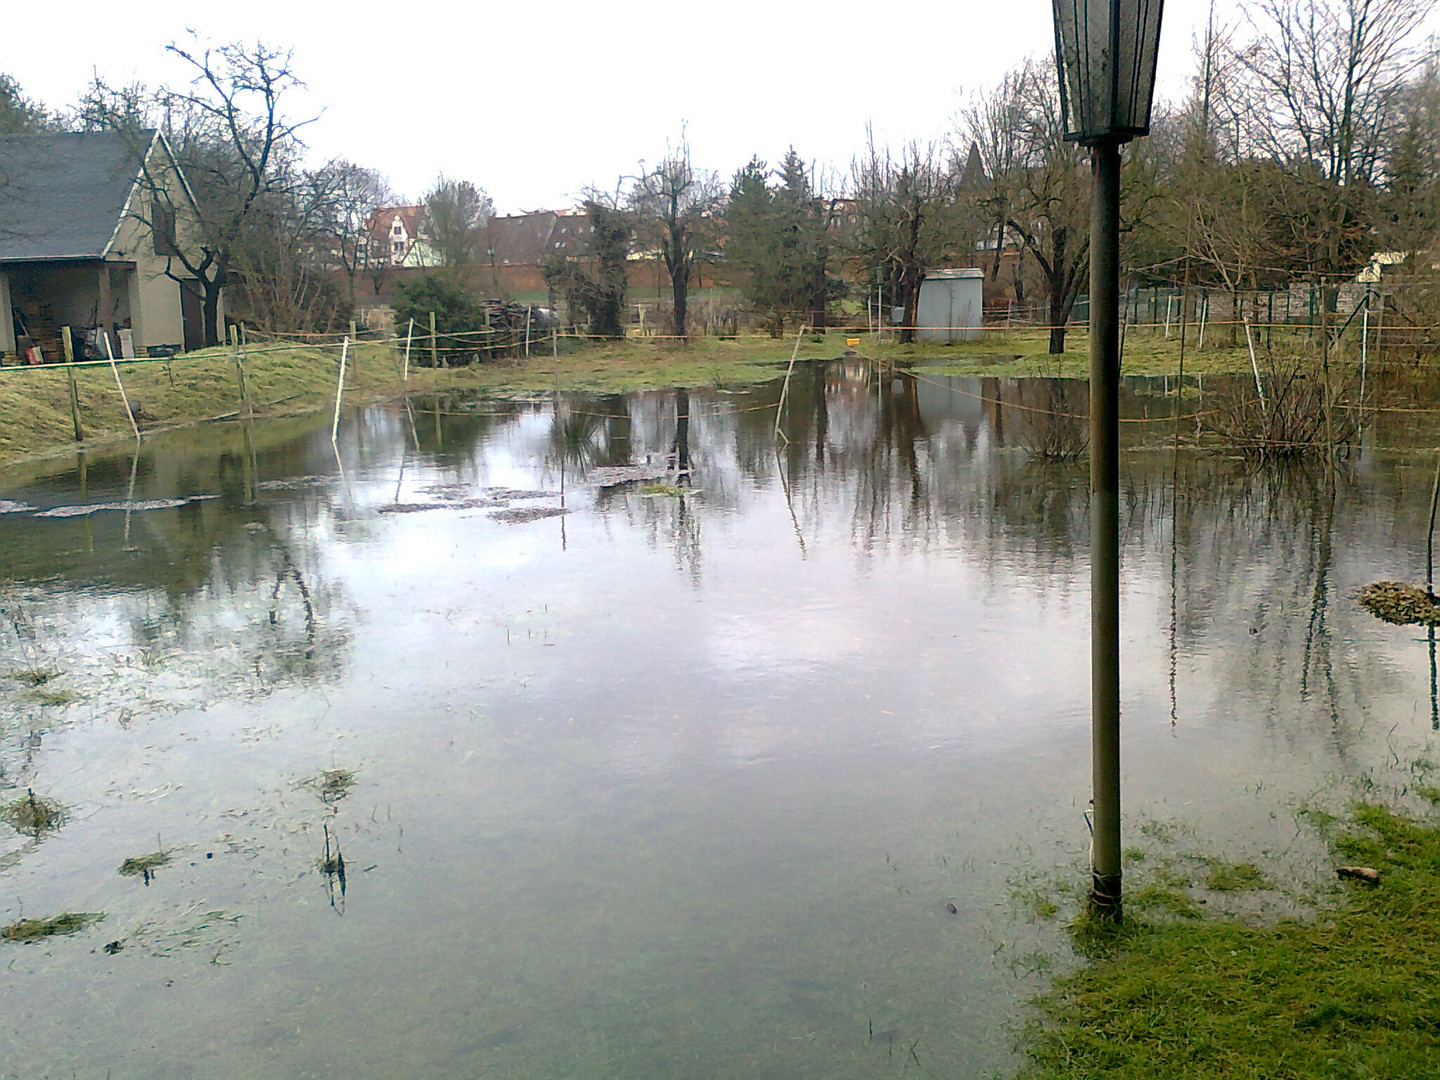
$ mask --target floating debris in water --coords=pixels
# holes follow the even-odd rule
[[[59,803],[41,796],[36,796],[33,790],[27,790],[27,794],[19,800],[0,807],[0,818],[12,826],[15,830],[38,839],[46,833],[60,828],[65,822],[67,815],[65,808]]]
[[[301,489],[327,487],[334,481],[334,477],[320,476],[300,476],[296,477],[273,479],[260,481],[257,485],[258,489],[270,491],[279,490],[297,490]]]
[[[692,493],[690,489],[664,483],[648,483],[642,485],[639,490],[641,497],[652,498],[677,497]]]
[[[124,946],[123,940],[116,939],[106,944],[103,948],[104,954],[113,955],[123,950]]]
[[[174,509],[195,502],[216,499],[218,495],[197,495],[180,498],[139,500],[59,506],[33,514],[37,518],[68,518],[84,516],[107,511],[140,512]]]
[[[584,476],[585,481],[600,487],[616,486],[628,483],[664,481],[676,475],[664,462],[647,462],[621,466],[604,466],[591,469]]]
[[[1397,625],[1440,625],[1440,603],[1424,590],[1399,581],[1380,581],[1365,586],[1358,592],[1357,601],[1370,613],[1383,621]]]
[[[105,913],[65,912],[47,919],[21,919],[0,929],[0,938],[10,941],[30,942],[53,936],[74,934],[105,918]]]
[[[12,680],[25,683],[32,687],[39,687],[62,674],[61,670],[48,668],[32,668],[30,669],[19,669],[7,673],[5,677]]]
[[[487,499],[465,499],[455,501],[427,503],[391,503],[379,507],[377,512],[381,514],[405,514],[436,510],[448,510],[496,507],[497,502]]]
[[[58,707],[68,705],[80,700],[80,695],[68,690],[49,690],[36,688],[26,692],[27,699],[42,706],[49,706]]]
[[[490,515],[493,520],[509,524],[520,524],[567,514],[568,509],[557,507],[524,507],[499,511]]]
[[[540,490],[527,490],[502,487],[492,487],[485,489],[486,494],[494,499],[502,501],[520,501],[553,498],[559,498],[559,493]]]
[[[353,770],[338,767],[325,770],[303,783],[314,788],[322,801],[329,805],[337,803],[345,797],[356,782],[356,775]]]
[[[7,499],[0,499],[0,514],[26,513],[36,511],[38,508],[32,505],[25,503]]]
[[[117,870],[122,876],[143,878],[144,883],[148,886],[155,875],[155,870],[171,861],[171,854],[162,849],[145,855],[126,858]]]

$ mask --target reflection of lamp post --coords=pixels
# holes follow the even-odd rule
[[[1091,910],[1102,917],[1118,920],[1122,915],[1121,888],[1119,729],[1119,548],[1118,515],[1119,275],[1120,145],[1148,133],[1163,0],[1053,0],[1061,103],[1066,139],[1091,146],[1093,173],[1091,230],[1090,339],[1090,429],[1092,572],[1092,736],[1094,805]]]

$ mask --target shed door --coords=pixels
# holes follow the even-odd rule
[[[197,286],[190,282],[181,282],[179,286],[180,292],[184,350],[188,352],[203,348],[205,344],[203,309]]]

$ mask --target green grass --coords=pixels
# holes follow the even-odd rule
[[[22,919],[0,928],[0,939],[18,942],[31,942],[50,937],[77,933],[104,919],[104,913],[66,912],[47,919]]]
[[[1077,921],[1075,938],[1092,962],[1058,981],[1038,1002],[1042,1018],[1027,1026],[1020,1043],[1030,1062],[1020,1073],[1025,1080],[1152,1080],[1158,1078],[1421,1078],[1440,1074],[1440,828],[1376,805],[1360,805],[1348,830],[1332,840],[1337,859],[1380,869],[1380,885],[1346,884],[1340,905],[1315,917],[1255,926],[1236,917],[1207,915],[1177,884],[1151,883],[1152,896],[1130,896],[1125,927],[1116,931]],[[1264,879],[1253,866],[1211,863],[1209,886],[1258,887]]]
[[[796,335],[742,335],[735,339],[696,337],[688,344],[657,337],[583,342],[564,338],[555,357],[548,339],[537,340],[530,358],[504,358],[457,369],[421,368],[422,349],[414,350],[408,385],[401,387],[396,350],[373,342],[357,342],[347,357],[346,403],[356,405],[396,396],[406,389],[413,393],[468,391],[510,396],[550,393],[557,388],[610,394],[669,387],[745,386],[777,377],[791,357]],[[1048,334],[1033,330],[987,330],[980,342],[901,345],[868,334],[836,329],[825,335],[805,335],[798,351],[799,359],[830,359],[845,352],[847,337],[859,337],[856,353],[933,375],[955,374],[1084,378],[1088,368],[1087,341],[1082,329],[1068,335],[1066,354],[1048,356]],[[119,365],[127,395],[139,413],[142,432],[238,416],[242,403],[235,363],[228,348],[215,348],[164,361],[147,361]],[[59,367],[0,367],[0,466],[74,448],[67,372]],[[338,367],[337,348],[276,345],[250,348],[246,368],[251,402],[260,415],[290,415],[332,408]],[[89,444],[129,440],[133,434],[109,365],[75,368],[83,430]],[[1136,332],[1126,342],[1123,371],[1132,375],[1174,375],[1179,361],[1179,340]],[[1202,352],[1190,345],[1185,364],[1189,374],[1249,371],[1247,352],[1215,337]]]

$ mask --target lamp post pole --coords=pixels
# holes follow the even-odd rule
[[[1092,566],[1091,599],[1093,839],[1091,909],[1097,916],[1117,921],[1122,917],[1120,823],[1120,690],[1118,409],[1119,405],[1119,287],[1120,141],[1105,137],[1092,143],[1093,175],[1090,260],[1090,451]]]
[[[1120,830],[1119,450],[1118,427],[1120,356],[1119,236],[1121,145],[1148,133],[1164,0],[1053,0],[1060,101],[1066,139],[1091,147],[1093,174],[1091,228],[1090,335],[1091,601],[1092,795],[1092,884],[1088,907],[1096,917],[1117,922],[1123,917]]]

